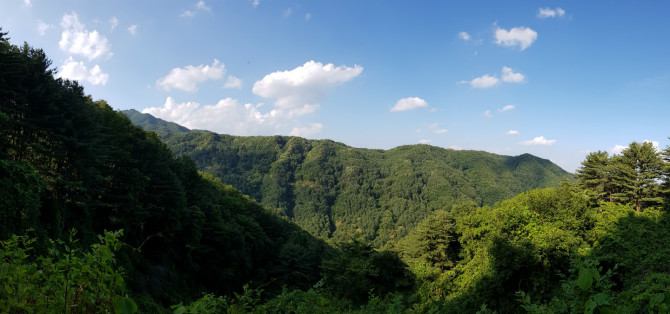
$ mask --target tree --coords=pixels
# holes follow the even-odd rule
[[[613,188],[610,176],[611,172],[611,159],[606,151],[599,151],[588,154],[585,160],[581,163],[581,167],[577,171],[576,177],[578,178],[580,186],[593,191],[597,194],[599,200],[606,200],[608,197],[611,202],[610,196]]]
[[[632,142],[627,148],[623,150],[621,155],[613,159],[614,168],[614,182],[619,191],[614,196],[619,200],[633,204],[638,212],[644,207],[648,205],[656,205],[662,203],[660,179],[662,175],[663,163],[660,152],[658,152],[651,142],[644,142],[641,144],[637,142]]]

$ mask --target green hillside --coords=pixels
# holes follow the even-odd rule
[[[200,170],[212,174],[260,202],[267,208],[293,221],[312,234],[325,239],[342,240],[357,239],[381,246],[402,237],[428,215],[438,209],[450,209],[453,204],[464,201],[473,201],[478,205],[491,205],[529,189],[555,186],[564,178],[573,178],[570,174],[551,162],[528,154],[512,157],[477,151],[460,151],[425,145],[402,146],[387,150],[353,148],[330,140],[309,140],[297,137],[277,136],[242,137],[218,134],[206,131],[159,132],[159,136],[175,154],[188,156],[196,162]],[[149,129],[154,127],[132,120],[136,124]]]

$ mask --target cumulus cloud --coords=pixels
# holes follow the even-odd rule
[[[295,136],[306,137],[320,133],[322,131],[323,127],[321,123],[312,123],[307,127],[294,127],[290,133],[289,135],[291,136]]]
[[[112,31],[118,26],[118,22],[119,22],[117,18],[116,17],[112,17],[110,20],[110,30]]]
[[[216,59],[215,58],[211,65],[204,65],[202,64],[197,66],[189,65],[183,68],[173,68],[168,75],[157,80],[156,84],[160,87],[167,91],[169,91],[174,88],[189,92],[193,92],[197,91],[197,84],[209,80],[217,80],[222,78],[225,72],[225,65]]]
[[[515,27],[509,30],[510,31],[497,27],[495,31],[495,37],[497,45],[506,46],[519,46],[520,50],[524,50],[532,45],[532,44],[537,38],[537,32],[527,27]]]
[[[242,87],[242,80],[239,78],[232,75],[229,75],[227,80],[225,84],[224,83],[224,88],[232,88],[241,89]]]
[[[274,106],[281,109],[293,110],[294,113],[309,112],[308,108],[314,108],[323,99],[327,96],[331,89],[335,86],[353,79],[362,73],[363,67],[357,65],[350,67],[342,65],[337,67],[332,64],[323,64],[319,62],[309,61],[303,65],[291,70],[274,72],[267,75],[255,83],[252,89],[253,93],[262,97],[275,99]]]
[[[108,79],[108,74],[102,72],[101,68],[97,64],[91,69],[89,71],[82,61],[74,61],[71,56],[61,67],[57,77],[73,80],[82,81],[87,81],[93,85],[105,85]]]
[[[449,147],[449,149],[456,150],[463,150],[463,148],[459,146],[453,145]]]
[[[95,31],[88,31],[83,24],[79,22],[77,14],[74,11],[73,13],[64,15],[60,24],[63,30],[59,43],[59,47],[66,52],[86,57],[89,61],[101,57],[112,57],[111,46],[106,37]]]
[[[470,86],[474,88],[489,88],[495,86],[499,83],[499,79],[493,76],[491,76],[487,74],[483,75],[474,79],[469,82]]]
[[[459,38],[463,39],[462,40],[468,41],[472,38],[471,37],[467,32],[459,32],[458,34]]]
[[[137,25],[133,25],[131,26],[127,29],[130,34],[132,35],[136,35],[137,30],[138,26]]]
[[[54,26],[51,25],[46,23],[41,20],[38,20],[38,22],[37,29],[40,36],[41,36],[45,35],[46,31]]]
[[[516,107],[513,105],[507,105],[497,110],[500,112],[508,111],[513,109]]]
[[[310,123],[306,126],[300,121],[289,116],[289,111],[275,108],[268,111],[262,111],[263,104],[242,104],[237,100],[229,98],[222,99],[213,105],[202,105],[196,102],[189,102],[179,103],[169,96],[163,106],[146,108],[142,112],[151,114],[159,118],[178,123],[192,129],[205,129],[220,133],[239,135],[264,135],[287,134],[298,136],[310,136],[321,132],[323,128],[322,123]]]
[[[524,81],[525,77],[523,74],[519,73],[515,73],[511,68],[504,66],[503,65],[502,72],[502,79],[504,82],[515,83],[520,83]]]
[[[196,102],[190,102],[178,103],[171,97],[167,97],[165,104],[161,107],[152,107],[144,109],[142,113],[148,113],[162,119],[174,122],[193,129],[204,129],[216,132],[237,135],[271,135],[281,133],[281,114],[275,110],[263,113],[259,109],[262,105],[243,104],[236,100],[229,98],[222,99],[213,105],[205,105],[203,106]]]
[[[544,138],[544,136],[538,136],[540,137],[536,137],[531,140],[527,140],[520,142],[520,144],[525,145],[536,146],[538,145],[549,146],[553,145],[556,141],[557,140],[549,140]]]
[[[519,131],[515,130],[509,130],[509,131],[505,133],[508,135],[518,135],[520,134]]]
[[[432,140],[426,139],[421,139],[420,141],[419,139],[419,144],[429,144],[433,141]]]
[[[407,97],[409,98],[404,98],[397,101],[393,108],[391,108],[390,112],[401,111],[405,111],[419,108],[424,107],[428,107],[428,103],[424,100],[420,98],[416,97]]]
[[[512,83],[520,83],[524,81],[525,77],[523,74],[514,72],[510,67],[503,66],[501,75],[502,79],[499,79],[497,76],[493,75],[486,74],[471,80],[472,81],[460,81],[464,83],[469,83],[471,87],[476,88],[488,88],[493,87],[497,85],[501,82]]]
[[[539,8],[537,16],[539,18],[546,18],[563,17],[566,13],[562,8],[558,7],[554,8],[556,9],[552,9],[548,7],[544,8]]]
[[[490,118],[492,117],[492,114],[490,110],[485,110],[483,114],[485,117]]]

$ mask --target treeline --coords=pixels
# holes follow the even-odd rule
[[[85,294],[88,301],[100,305],[116,296],[127,305],[125,294],[129,293],[143,312],[152,312],[173,304],[199,297],[206,291],[222,295],[241,291],[243,284],[249,283],[252,288],[262,287],[265,292],[280,291],[282,287],[309,288],[321,278],[320,264],[324,258],[337,256],[336,251],[296,226],[263,209],[261,205],[212,176],[199,174],[193,161],[185,157],[175,157],[156,136],[133,125],[127,117],[115,111],[103,100],[94,101],[77,82],[54,78],[54,71],[43,51],[31,47],[10,45],[7,34],[0,31],[0,174],[0,237],[2,241],[0,312],[40,312],[58,304],[75,312],[103,311],[102,306],[94,310],[78,303]],[[104,258],[90,258],[112,239],[105,236],[102,244],[97,236],[105,234],[106,230],[122,230],[121,245],[104,249]],[[105,277],[116,278],[111,290],[99,289],[91,282]],[[87,258],[96,265],[74,264]],[[69,240],[73,228],[78,235]]]
[[[328,140],[309,140],[297,137],[276,136],[270,137],[243,137],[217,134],[205,131],[169,131],[174,125],[149,115],[130,110],[125,112],[134,123],[147,129],[164,130],[157,134],[175,154],[192,158],[203,172],[210,173],[255,199],[269,209],[295,223],[319,238],[328,239],[335,243],[354,239],[380,247],[391,244],[403,237],[428,215],[437,210],[449,210],[452,205],[465,201],[473,201],[478,205],[490,205],[532,188],[555,186],[565,177],[572,179],[571,175],[549,161],[526,154],[514,157],[503,156],[477,151],[457,151],[425,145],[402,146],[387,151],[354,148]]]

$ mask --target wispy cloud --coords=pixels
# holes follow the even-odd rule
[[[515,106],[513,105],[507,105],[497,110],[499,112],[503,112],[511,110],[515,108]]]
[[[515,130],[510,130],[505,133],[508,135],[518,135],[520,134],[519,131]]]
[[[539,18],[548,18],[563,17],[566,13],[562,8],[558,7],[554,9],[548,8],[550,7],[547,7],[543,8],[539,8],[537,16]]]
[[[472,38],[471,37],[467,32],[459,32],[458,34],[459,38],[463,39],[462,40],[468,41]]]
[[[130,34],[134,36],[135,34],[136,36],[138,26],[136,25],[132,25],[127,29]]]

